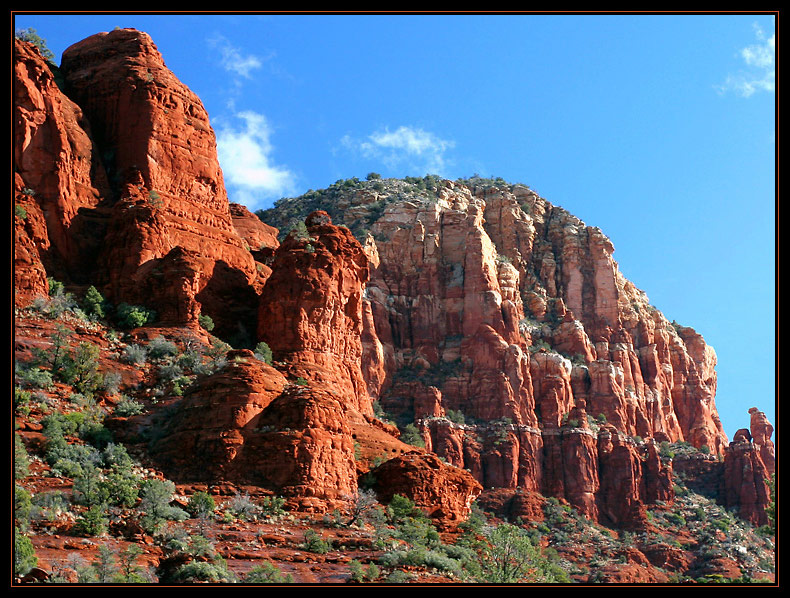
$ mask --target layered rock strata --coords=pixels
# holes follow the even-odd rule
[[[563,497],[593,518],[597,516],[601,451],[596,448],[596,435],[586,430],[588,417],[609,424],[626,436],[688,442],[721,455],[727,443],[715,410],[715,354],[692,329],[673,325],[648,303],[646,296],[621,275],[612,257],[613,245],[603,234],[521,186],[480,188],[443,180],[434,198],[390,202],[372,226],[366,250],[372,261],[367,294],[375,332],[385,349],[374,361],[385,370],[385,381],[377,380],[382,407],[398,419],[428,420],[422,428],[432,450],[455,465],[469,469],[484,487],[525,488]],[[460,411],[475,430],[474,435],[434,421]],[[483,439],[504,424],[513,428],[494,444]],[[577,409],[583,413],[572,434],[563,424],[579,419]],[[644,485],[641,474],[629,477]],[[633,493],[641,501],[649,493]]]

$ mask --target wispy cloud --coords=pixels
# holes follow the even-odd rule
[[[757,43],[747,46],[740,51],[739,55],[745,66],[742,70],[735,74],[730,74],[724,84],[719,87],[719,92],[724,93],[728,91],[733,91],[739,95],[747,98],[761,91],[771,92],[775,90],[775,33],[771,33],[770,38],[756,22],[753,26]]]
[[[407,126],[401,126],[392,132],[388,128],[375,132],[360,140],[347,135],[342,138],[341,143],[345,148],[359,154],[365,158],[378,161],[391,169],[410,169],[416,174],[430,173],[435,174],[444,174],[449,164],[446,154],[448,150],[454,147],[454,142],[443,139],[432,133],[419,128]]]
[[[270,140],[272,132],[271,126],[263,115],[252,111],[241,111],[234,116],[241,126],[234,127],[222,122],[217,130],[217,146],[219,158],[232,201],[244,204],[252,210],[261,207],[265,200],[293,193],[296,178],[293,172],[284,167],[274,164],[272,156],[274,149]]]
[[[262,67],[264,61],[268,59],[268,56],[263,58],[253,54],[246,54],[240,49],[232,44],[227,38],[220,34],[217,34],[208,40],[209,44],[218,50],[219,54],[220,62],[223,68],[235,76],[247,79],[251,78],[252,72]]]

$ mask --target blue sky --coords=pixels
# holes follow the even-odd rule
[[[64,49],[90,35],[119,26],[139,28],[152,36],[169,68],[202,99],[217,133],[220,157],[230,198],[254,209],[270,206],[275,199],[326,187],[338,179],[375,172],[394,177],[439,174],[451,179],[479,174],[524,183],[612,238],[619,267],[669,319],[696,328],[715,349],[719,358],[717,406],[729,437],[749,423],[748,408],[758,406],[775,422],[775,211],[775,166],[774,15],[757,13],[736,15],[278,15],[15,15],[15,29],[34,27],[59,60]]]

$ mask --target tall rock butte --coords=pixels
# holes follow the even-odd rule
[[[619,271],[607,237],[524,186],[473,179],[453,182],[431,177],[427,188],[400,181],[332,186],[330,194],[283,200],[260,221],[244,207],[229,203],[217,157],[215,136],[200,100],[170,72],[148,34],[123,29],[92,36],[66,49],[59,71],[47,64],[33,46],[16,40],[14,95],[15,204],[15,269],[16,301],[21,306],[47,291],[47,275],[77,286],[96,285],[114,302],[141,303],[157,311],[161,326],[196,326],[200,314],[213,317],[218,335],[239,347],[266,341],[274,352],[274,368],[241,351],[232,353],[229,368],[204,379],[186,393],[153,455],[175,477],[255,483],[287,495],[303,508],[319,509],[346,499],[357,490],[357,479],[383,460],[393,460],[381,473],[394,486],[377,488],[384,497],[396,486],[439,517],[457,521],[484,487],[511,493],[513,503],[538,493],[564,498],[591,518],[622,527],[643,526],[645,503],[672,500],[672,468],[658,458],[657,443],[685,441],[726,459],[719,467],[725,501],[760,522],[766,501],[763,477],[774,471],[773,429],[760,412],[752,413],[750,439],[728,444],[715,408],[716,354],[693,329],[669,322]],[[374,416],[380,406],[399,424],[414,423],[426,446],[422,452],[400,441],[397,427]],[[286,230],[296,213],[306,229],[278,241],[276,227]],[[184,460],[184,448],[201,460]]]
[[[194,324],[201,312],[215,318],[219,331],[227,333],[245,319],[248,335],[254,335],[254,311],[246,304],[255,304],[256,264],[241,235],[235,230],[216,150],[216,139],[200,99],[178,80],[166,66],[150,36],[140,31],[122,29],[94,35],[68,48],[63,54],[61,68],[68,96],[79,105],[91,127],[93,154],[100,157],[109,187],[103,194],[100,203],[108,214],[105,232],[94,271],[104,277],[102,286],[113,300],[134,303],[157,303],[161,323],[175,325]]]
[[[280,227],[309,206],[325,205],[335,218],[363,238],[371,269],[363,304],[363,371],[371,395],[399,424],[415,423],[428,449],[458,467],[469,470],[484,488],[536,491],[564,498],[590,517],[630,526],[644,521],[644,503],[673,500],[671,470],[657,457],[657,443],[684,441],[722,457],[728,444],[715,407],[716,354],[693,329],[669,322],[636,287],[622,276],[612,256],[615,247],[600,231],[550,203],[525,186],[472,180],[455,182],[425,176],[426,186],[416,187],[407,181],[340,181],[325,191],[282,200],[260,216],[268,223]]]

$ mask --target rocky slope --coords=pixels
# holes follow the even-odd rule
[[[14,81],[16,396],[22,443],[37,459],[20,492],[49,497],[54,486],[67,492],[79,516],[56,524],[68,533],[97,529],[103,513],[113,518],[108,530],[136,545],[162,536],[150,519],[172,520],[184,501],[154,508],[153,488],[167,495],[168,477],[189,497],[204,488],[217,497],[238,493],[226,513],[242,513],[241,488],[299,517],[327,513],[361,522],[365,496],[390,504],[389,522],[402,546],[437,547],[430,525],[457,535],[478,501],[497,517],[521,518],[535,531],[557,504],[599,528],[649,535],[655,512],[685,504],[686,485],[758,526],[769,524],[769,477],[775,470],[772,428],[762,413],[750,410],[751,426],[728,444],[715,410],[715,353],[693,329],[668,322],[618,270],[609,239],[523,186],[479,179],[342,180],[325,190],[281,201],[259,218],[228,200],[216,154],[215,137],[199,99],[170,72],[148,34],[124,28],[93,36],[66,49],[59,70],[46,63],[32,45],[16,40]],[[664,569],[691,576],[700,560],[693,550],[657,554],[645,545],[624,557],[627,565],[574,576],[575,581],[665,581]],[[167,581],[185,566],[201,568],[196,554],[153,552],[157,579]],[[765,571],[744,557],[699,574],[740,576]],[[107,454],[108,438],[129,448],[143,465],[132,473]],[[566,567],[590,556],[552,535],[542,535],[563,548]],[[390,552],[380,556],[391,565],[405,563]],[[466,537],[465,550],[487,550]],[[430,558],[450,558],[460,547]],[[398,509],[409,500],[417,512]]]

